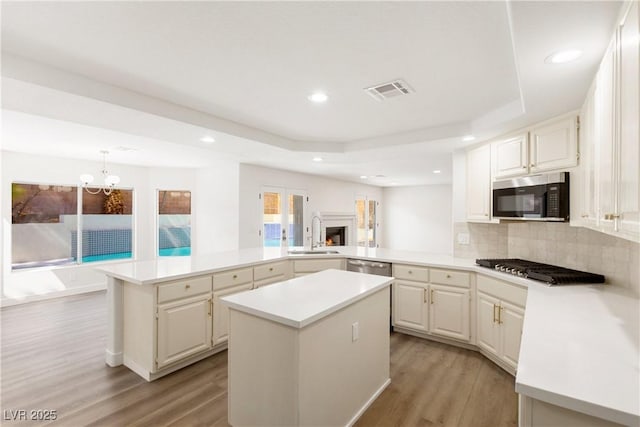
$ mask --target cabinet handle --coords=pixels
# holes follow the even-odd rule
[[[495,304],[493,304],[493,323],[496,323],[497,322],[496,313],[496,308],[499,307]]]
[[[433,304],[434,304],[434,292],[432,288],[430,291],[430,303]]]
[[[483,215],[487,217],[490,215],[487,213],[486,213]]]
[[[413,274],[412,270],[410,270],[409,269],[408,274]]]
[[[527,168],[526,164],[525,166],[522,166],[522,169],[527,169]]]
[[[190,285],[188,284],[186,284],[185,287],[186,290],[190,289]]]
[[[446,278],[451,278],[451,275],[450,274],[446,274]]]
[[[426,303],[427,301],[427,290],[425,287],[423,295],[423,302]]]
[[[208,302],[208,316],[211,317],[212,315],[212,306],[213,304],[212,299],[209,299]]]
[[[529,165],[530,168],[534,168],[535,167],[535,163],[534,165],[533,163]]]
[[[589,215],[587,214],[582,214],[581,217],[584,218],[588,218]]]
[[[234,279],[237,279],[238,276],[235,274],[231,277]]]
[[[498,324],[502,324],[503,323],[502,318],[502,312],[504,309],[504,307],[500,306],[498,306]]]
[[[273,271],[273,267],[270,267],[269,270],[271,273]]]

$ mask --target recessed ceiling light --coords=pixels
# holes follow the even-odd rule
[[[315,103],[323,103],[327,101],[328,97],[325,93],[321,92],[316,92],[307,97],[309,100]]]
[[[361,179],[366,179],[369,177],[365,175],[361,175],[360,178]]]
[[[312,160],[315,162],[322,162],[323,160],[323,158],[321,157],[314,157]]]
[[[475,136],[471,135],[467,135],[462,138],[463,141],[471,141],[475,140]]]
[[[212,137],[207,135],[201,138],[200,141],[204,143],[210,144],[215,142],[215,139]]]
[[[441,172],[441,170],[433,170],[432,172],[435,174],[440,174]]]
[[[582,55],[582,51],[575,49],[568,50],[560,51],[554,53],[550,55],[545,59],[545,63],[556,64],[566,63],[577,59]]]

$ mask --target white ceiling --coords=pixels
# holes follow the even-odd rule
[[[3,106],[3,149],[95,159],[99,149],[130,145],[139,151],[123,152],[115,160],[125,163],[198,167],[210,157],[226,156],[245,162],[355,180],[361,175],[386,175],[372,182],[377,185],[410,185],[450,182],[451,151],[461,146],[460,137],[471,132],[481,139],[579,108],[605,48],[620,7],[620,2],[57,2],[2,2]],[[406,80],[416,93],[379,102],[367,95],[362,88],[398,78]],[[561,65],[544,64],[545,56],[563,48],[579,48],[585,52],[577,62]],[[314,90],[324,90],[330,98],[323,106],[310,103],[306,98]],[[214,133],[218,142],[205,147],[197,140],[204,134]],[[324,157],[323,163],[310,162],[315,154]]]

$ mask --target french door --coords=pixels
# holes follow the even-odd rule
[[[262,228],[259,233],[262,238],[262,245],[265,247],[281,247],[304,246],[305,234],[305,212],[308,201],[306,191],[276,187],[264,187],[261,197]]]
[[[378,202],[366,196],[356,196],[357,235],[357,245],[374,248],[377,247],[377,233],[379,225],[377,221],[377,208],[380,204]]]

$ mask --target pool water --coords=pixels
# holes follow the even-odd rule
[[[117,253],[99,255],[87,256],[82,258],[82,262],[84,263],[122,259],[132,258],[132,252],[121,252]],[[179,247],[177,248],[167,248],[159,250],[159,256],[191,256],[191,247]]]

